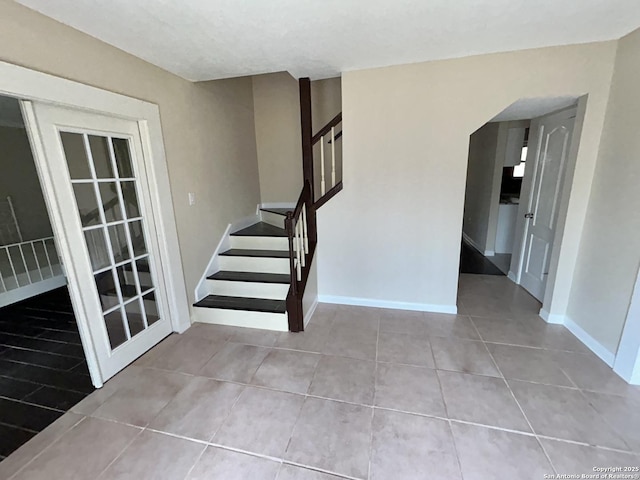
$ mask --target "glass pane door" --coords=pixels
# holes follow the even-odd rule
[[[130,146],[127,138],[61,131],[60,136],[68,166],[79,215],[90,260],[110,346],[112,350],[139,334],[159,319],[155,295],[156,290],[150,268],[149,251],[145,237],[146,224],[141,212],[138,181],[135,177]]]
[[[150,159],[145,156],[139,124],[134,121],[49,105],[34,103],[30,129],[34,143],[42,145],[43,154],[37,162],[45,187],[50,190],[51,208],[60,232],[61,254],[67,268],[69,288],[86,352],[94,385],[99,386],[171,333],[168,298],[160,255],[161,250],[157,233],[150,185],[147,173],[152,166]]]

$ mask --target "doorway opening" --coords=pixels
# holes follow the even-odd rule
[[[506,276],[514,283],[521,286],[542,305],[550,276],[555,234],[564,221],[562,205],[563,192],[567,184],[568,170],[574,166],[570,160],[572,140],[577,109],[577,97],[520,99],[490,120],[470,136],[464,212],[460,272],[464,273]]]
[[[0,439],[0,461],[51,423],[94,390],[89,374],[74,312],[69,296],[66,277],[59,255],[18,99],[0,96],[0,159],[2,171],[0,178]]]

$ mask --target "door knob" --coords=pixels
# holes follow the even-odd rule
[[[534,213],[533,213],[529,212],[531,213],[527,213],[523,216],[526,218],[531,219],[534,217]]]

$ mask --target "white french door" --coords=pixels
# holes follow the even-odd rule
[[[162,267],[159,262],[159,249],[138,122],[38,103],[33,103],[34,121],[45,159],[37,160],[40,173],[51,190],[48,195],[50,207],[59,211],[63,233],[61,240],[67,243],[70,258],[64,258],[80,331],[89,334],[96,356],[101,379],[93,378],[94,384],[100,385],[172,332]],[[89,342],[83,342],[86,350]]]
[[[560,199],[567,163],[576,110],[570,109],[538,118],[532,121],[530,129],[529,152],[525,174],[525,180],[530,182],[530,193],[525,214],[526,220],[520,284],[542,303],[549,271],[551,255],[558,216]]]

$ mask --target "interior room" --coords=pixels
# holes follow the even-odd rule
[[[0,302],[0,456],[6,457],[61,416],[73,406],[93,391],[62,265],[60,260],[19,105],[18,99],[0,96],[0,162],[3,173],[0,180]]]
[[[1,196],[0,294],[13,297],[0,316],[0,433],[0,478],[10,480],[122,478],[312,480],[555,478],[593,475],[599,468],[640,466],[640,172],[637,115],[640,110],[640,12],[636,0],[557,2],[493,1],[366,2],[271,2],[0,0],[0,96],[8,98],[14,145],[28,146],[40,188],[11,190]],[[32,231],[25,208],[38,204],[47,229]],[[54,279],[65,284],[21,299],[17,294]]]

